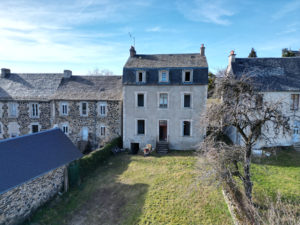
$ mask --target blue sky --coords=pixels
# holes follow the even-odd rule
[[[226,67],[230,50],[235,50],[238,57],[247,57],[252,47],[256,49],[259,57],[279,57],[283,47],[295,49],[300,49],[300,0],[187,0],[183,1],[175,0],[122,0],[5,0],[0,0],[0,68],[8,67],[14,72],[60,72],[64,69],[71,69],[74,74],[86,74],[96,68],[100,70],[107,69],[118,75],[122,75],[122,68],[129,55],[129,49],[132,42],[128,34],[129,32],[134,36],[137,53],[145,54],[166,53],[192,53],[199,52],[200,45],[204,43],[206,47],[206,54],[210,70],[214,71]]]

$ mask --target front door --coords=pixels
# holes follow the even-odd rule
[[[167,127],[167,120],[160,120],[159,123],[159,141],[167,141],[167,135],[168,137],[167,130],[168,130]]]
[[[300,125],[298,121],[297,120],[294,124],[293,131],[293,142],[295,143],[300,142],[300,135],[299,137],[300,133],[299,130],[300,126],[298,125]]]

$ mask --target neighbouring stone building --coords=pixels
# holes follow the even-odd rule
[[[205,55],[205,49],[203,44],[199,53],[189,54],[157,54],[153,55],[137,54],[133,46],[130,50],[130,55],[123,69],[123,146],[126,148],[137,149],[142,148],[149,144],[163,152],[169,149],[185,150],[194,149],[202,141],[205,134],[205,128],[201,126],[200,121],[201,113],[204,112],[206,106],[208,75],[208,67]]]
[[[251,77],[255,87],[262,97],[261,102],[276,102],[280,101],[283,107],[283,112],[290,120],[290,125],[293,131],[289,134],[281,134],[274,139],[274,133],[272,129],[268,132],[263,130],[264,133],[269,139],[268,143],[264,140],[258,140],[256,147],[257,148],[268,146],[292,146],[290,145],[299,146],[300,144],[300,111],[299,107],[300,85],[300,57],[265,58],[237,58],[234,52],[232,51],[229,57],[229,64],[227,68],[227,72],[234,75],[236,77],[246,76]],[[242,144],[242,139],[234,130],[231,134],[231,139],[236,143]]]
[[[74,145],[59,129],[53,129],[51,130],[32,134],[0,141],[0,175],[1,179],[0,186],[0,224],[18,224],[28,217],[33,211],[53,197],[60,191],[67,187],[68,182],[68,178],[66,170],[66,166],[71,162],[83,156]]]
[[[74,76],[71,71],[66,70],[60,74],[29,74],[11,73],[9,69],[2,69],[0,80],[0,138],[4,139],[17,136],[49,129],[55,127],[61,128],[77,146],[83,150],[89,142],[92,148],[97,148],[113,138],[121,135],[122,127],[122,81],[121,76]]]

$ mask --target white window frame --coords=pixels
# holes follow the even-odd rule
[[[30,117],[33,118],[39,118],[40,114],[39,109],[39,103],[33,102],[29,104],[30,110],[29,109],[30,113]]]
[[[146,136],[147,130],[146,131],[147,125],[147,120],[144,118],[136,118],[135,121],[135,134],[138,136]],[[144,120],[144,134],[138,134],[138,121],[140,120]]]
[[[82,127],[81,132],[81,139],[82,141],[88,141],[89,135],[89,131],[88,127]],[[87,136],[86,140],[85,140],[84,135],[84,130],[87,130]]]
[[[70,128],[68,123],[65,123],[61,124],[61,129],[64,134],[69,135],[70,133]]]
[[[147,102],[147,92],[135,92],[135,106],[138,108],[146,108]],[[138,106],[138,96],[139,94],[143,94],[144,96],[144,106]]]
[[[169,92],[159,92],[158,95],[158,108],[164,110],[169,108],[169,103],[170,105],[169,100]],[[162,94],[166,94],[167,96],[167,107],[160,107],[160,95]]]
[[[18,116],[18,103],[14,102],[9,102],[8,105],[8,116],[11,118],[17,118]]]
[[[105,101],[101,101],[103,102],[99,102],[98,112],[100,117],[106,117],[107,115],[108,108],[107,106],[107,102]],[[103,106],[104,108],[104,114],[103,111]]]
[[[80,102],[80,116],[85,117],[87,117],[89,113],[89,111],[88,102]],[[86,112],[84,115],[83,110],[83,104],[86,104]]]
[[[106,126],[102,125],[100,127],[100,136],[104,137],[105,135],[106,137]]]
[[[60,115],[63,116],[68,116],[69,112],[69,103],[67,102],[61,102],[60,105]],[[64,106],[66,106],[66,111],[68,112],[64,112]]]
[[[193,96],[191,92],[181,92],[181,107],[184,109],[192,109],[193,107]],[[184,107],[184,96],[186,95],[190,95],[190,107]]]
[[[167,70],[160,70],[159,73],[159,83],[168,83],[169,81],[169,71]],[[162,78],[163,76],[162,75],[165,71],[166,75],[166,81],[163,81]]]
[[[182,71],[182,83],[193,83],[193,70],[191,69],[186,69]],[[190,72],[190,81],[186,81],[185,78],[185,74],[186,72]]]
[[[37,125],[38,127],[38,132],[40,132],[41,128],[40,124],[38,123],[30,123],[30,133],[33,133],[32,127],[33,125]]]
[[[192,120],[188,119],[183,119],[185,120],[181,120],[181,136],[184,137],[192,137],[193,133],[192,131],[193,129],[193,125]],[[189,136],[185,135],[184,134],[184,123],[185,121],[190,122],[190,135]]]
[[[136,70],[136,83],[146,83],[146,71],[142,70],[138,70],[137,72]],[[142,73],[142,81],[139,81],[139,74]]]

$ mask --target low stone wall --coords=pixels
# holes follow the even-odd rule
[[[53,170],[48,173],[44,175],[19,186],[4,193],[0,195],[0,224],[8,224],[6,225],[15,224],[21,222],[27,217],[36,209],[58,193],[63,187],[64,179],[64,166],[57,169]]]

